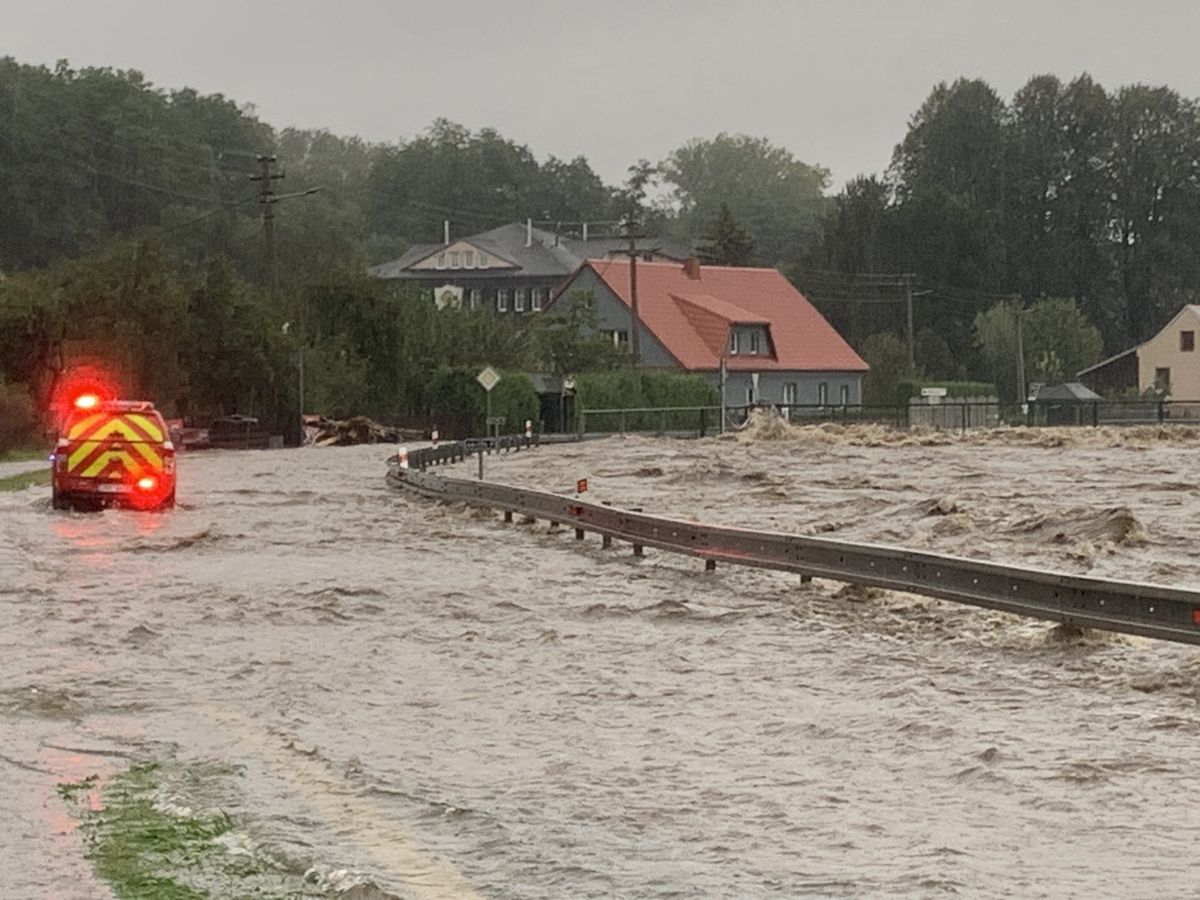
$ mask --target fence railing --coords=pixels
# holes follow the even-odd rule
[[[579,498],[477,480],[447,477],[423,471],[424,464],[414,468],[388,467],[388,484],[431,498],[502,510],[508,522],[515,513],[572,527],[579,541],[590,531],[602,535],[605,548],[615,539],[630,543],[636,556],[647,546],[704,559],[708,569],[720,562],[794,572],[805,578],[819,577],[844,582],[912,593],[1052,621],[1200,645],[1200,591],[1137,582],[1072,575],[894,547],[682,521],[584,501]],[[465,444],[430,449],[428,461],[461,459],[468,453]]]
[[[947,398],[936,404],[915,402],[897,405],[774,404],[783,418],[797,424],[840,423],[876,423],[902,428],[925,427],[951,431],[963,431],[1007,425],[1044,426],[1161,425],[1200,425],[1200,401],[1162,400],[1038,401],[1026,404],[1003,402],[994,397],[977,398]],[[576,415],[576,436],[603,433],[640,433],[707,436],[722,431],[720,406],[648,407],[579,409]],[[725,408],[724,431],[743,426],[754,405],[730,405]]]

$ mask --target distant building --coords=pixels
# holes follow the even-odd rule
[[[448,306],[494,310],[497,314],[519,317],[542,310],[556,291],[585,258],[604,256],[627,245],[627,240],[617,236],[584,238],[557,234],[535,227],[529,222],[504,225],[486,232],[450,240],[447,226],[447,239],[439,244],[417,244],[397,259],[370,268],[369,273],[378,278],[412,281],[430,289],[439,308]],[[642,238],[639,245],[654,248],[645,254],[648,259],[684,260],[692,255],[689,248],[667,240]]]
[[[726,398],[731,405],[759,403],[797,405],[859,405],[867,364],[793,285],[776,269],[703,266],[693,259],[684,264],[661,262],[637,263],[640,359],[644,367],[700,373],[718,385],[722,363],[726,371]],[[555,303],[569,302],[576,291],[588,292],[594,304],[599,330],[620,346],[630,343],[630,263],[622,257],[612,259],[592,259],[582,264],[558,295]]]
[[[1200,328],[1200,305],[1189,304],[1183,307],[1161,331],[1145,342],[1079,372],[1078,379],[1097,393],[1108,396],[1134,390],[1139,394],[1154,389],[1175,399],[1200,400],[1200,356],[1197,351],[1196,335]]]

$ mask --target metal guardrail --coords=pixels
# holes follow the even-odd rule
[[[502,510],[510,522],[514,513],[575,528],[575,538],[582,540],[588,530],[602,535],[607,547],[613,538],[630,543],[638,556],[647,546],[704,559],[709,569],[719,562],[795,572],[806,578],[817,577],[921,595],[1050,621],[1200,645],[1200,591],[1127,581],[1117,581],[979,561],[894,547],[682,521],[588,502],[558,494],[424,472],[424,466],[438,460],[465,459],[465,444],[455,443],[413,452],[408,470],[392,465],[387,476],[388,484],[434,499]],[[412,465],[418,454],[432,454],[423,465]]]
[[[446,442],[433,446],[416,449],[407,453],[408,466],[412,469],[423,471],[430,466],[450,464],[463,461],[470,455],[477,453],[485,454],[514,452],[538,446],[539,436],[535,434],[529,437],[514,434]]]

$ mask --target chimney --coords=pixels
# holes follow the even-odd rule
[[[445,219],[443,224],[444,228],[444,243],[447,247],[450,243],[450,221]]]
[[[533,231],[532,218],[527,218],[526,227],[526,242],[525,244],[526,248],[532,247],[533,240],[532,229]]]
[[[683,268],[684,272],[689,279],[697,281],[701,279],[701,265],[698,257],[692,256],[683,263]]]

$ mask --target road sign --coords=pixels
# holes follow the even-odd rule
[[[485,423],[490,427],[494,426],[497,427],[501,427],[505,425],[506,421],[506,417],[500,416],[488,416]]]
[[[947,396],[947,389],[944,387],[923,387],[921,390],[921,397],[943,397]]]
[[[477,376],[477,381],[487,392],[491,392],[501,379],[501,375],[493,367],[489,366],[483,369]]]

